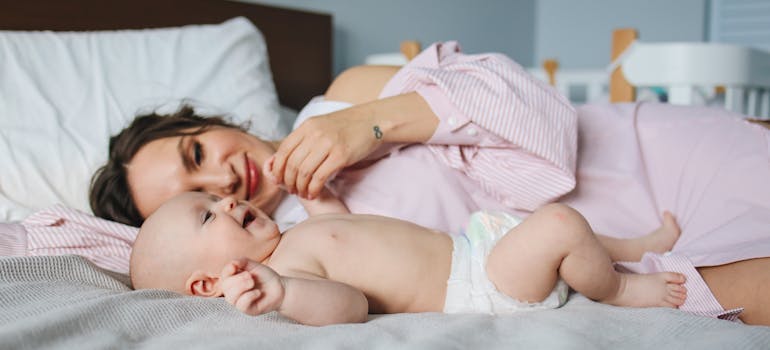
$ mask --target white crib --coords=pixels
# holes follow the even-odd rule
[[[603,69],[562,69],[555,72],[552,82],[547,70],[543,68],[531,68],[527,70],[534,76],[542,80],[550,83],[573,103],[578,104],[593,102],[609,102],[609,79],[610,73]]]
[[[545,81],[549,81],[562,93],[576,103],[604,101],[621,102],[655,99],[682,105],[718,105],[735,112],[754,118],[770,120],[770,53],[756,49],[734,45],[715,43],[692,43],[688,42],[648,43],[636,40],[635,31],[632,36],[627,31],[624,35],[633,37],[626,44],[613,40],[613,62],[606,69],[557,70],[555,61],[544,62],[544,68],[532,68],[529,72]],[[619,89],[632,89],[630,93],[620,93],[620,97],[611,98],[615,90],[617,84]],[[620,77],[611,78],[613,73]],[[619,37],[616,31],[614,39]]]
[[[734,45],[715,43],[679,42],[648,43],[637,40],[637,32],[633,29],[624,28],[613,32],[612,62],[605,68],[591,69],[558,69],[558,61],[545,60],[542,68],[532,68],[528,71],[535,76],[552,84],[573,103],[578,104],[590,102],[624,102],[652,100],[684,105],[704,105],[719,106],[755,119],[770,120],[770,52]],[[420,44],[415,41],[404,41],[401,45],[401,52],[374,54],[366,57],[365,64],[403,65],[420,51]]]

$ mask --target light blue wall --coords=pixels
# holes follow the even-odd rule
[[[459,40],[464,51],[474,53],[495,51],[505,53],[527,67],[533,63],[535,19],[533,15],[535,10],[534,0],[242,0],[250,2],[329,13],[334,16],[334,70],[336,74],[348,67],[361,64],[366,56],[373,53],[398,52],[400,41],[415,39],[426,45],[436,41]]]
[[[609,63],[610,53],[611,33],[613,29],[621,27],[633,27],[638,30],[640,40],[649,41],[705,41],[707,29],[707,0],[551,0],[536,1],[535,48],[534,62],[538,63],[547,58],[557,58],[562,68],[594,68],[603,66]]]
[[[432,42],[454,39],[459,41],[466,52],[474,53],[493,51],[505,53],[524,66],[539,65],[544,58],[558,58],[562,68],[598,68],[609,63],[611,35],[612,30],[619,27],[634,27],[639,30],[641,39],[647,41],[702,41],[706,38],[709,0],[453,0],[240,0],[277,6],[329,13],[334,16],[334,70],[336,74],[348,67],[361,64],[366,56],[373,53],[396,52],[402,40],[415,39],[426,45]]]

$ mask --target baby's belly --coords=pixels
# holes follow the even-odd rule
[[[349,284],[361,290],[369,301],[371,313],[390,313],[443,311],[446,288],[446,284],[451,266],[452,241],[450,237],[443,233],[426,229],[413,224],[388,219],[378,223],[371,223],[372,227],[361,227],[359,231],[333,237],[335,247],[329,250],[326,268],[328,278]]]

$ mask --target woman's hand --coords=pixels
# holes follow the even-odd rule
[[[281,276],[269,267],[251,260],[244,258],[228,263],[223,269],[220,276],[222,280],[222,290],[226,301],[242,312],[254,316],[273,311],[277,311],[282,304],[285,294],[285,289],[281,280]]]
[[[275,182],[280,185],[284,185],[288,192],[298,195],[303,198],[313,199],[319,195],[329,177],[338,171],[363,159],[382,143],[382,131],[366,108],[355,107],[311,118],[304,122],[283,141],[275,154],[271,171]]]
[[[287,191],[297,194],[301,197],[312,199],[318,196],[330,176],[345,167],[352,165],[368,156],[382,143],[421,143],[427,141],[435,131],[438,125],[438,119],[430,107],[418,93],[413,92],[372,101],[328,114],[310,118],[303,123],[282,142],[275,155],[272,173],[277,184],[286,186]]]

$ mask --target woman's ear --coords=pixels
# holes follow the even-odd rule
[[[200,270],[196,270],[190,275],[185,284],[185,289],[190,295],[206,297],[218,297],[222,296],[222,293],[218,287],[219,277]]]

